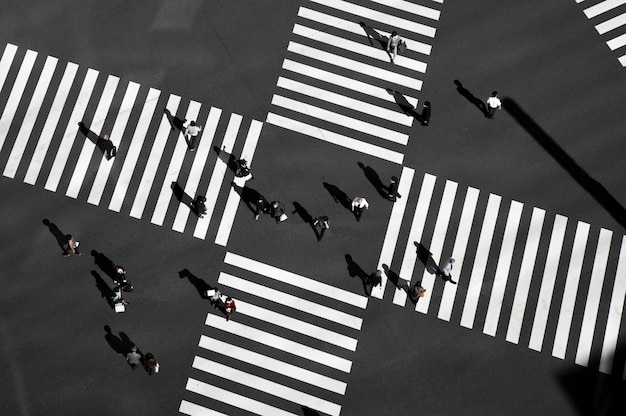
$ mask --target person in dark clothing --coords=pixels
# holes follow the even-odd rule
[[[273,201],[271,205],[270,212],[270,214],[276,221],[278,223],[287,219],[287,215],[285,213],[284,206],[278,201]]]
[[[401,196],[398,192],[398,178],[394,176],[392,176],[390,180],[390,183],[388,187],[388,199],[394,202],[395,202],[397,198],[401,198]]]
[[[201,218],[204,218],[207,213],[207,208],[205,204],[207,198],[201,195],[198,195],[194,201],[193,204],[193,209],[197,216]]]
[[[254,179],[253,175],[251,173],[251,169],[246,160],[244,159],[239,159],[237,162],[237,169],[235,175],[236,177],[240,177],[245,179],[248,180]]]
[[[78,248],[79,244],[79,242],[74,239],[73,239],[72,235],[68,234],[65,236],[67,240],[63,245],[63,249],[64,251],[63,256],[65,257],[69,257],[72,253],[76,255],[80,256],[81,254]]]
[[[428,126],[431,114],[431,105],[429,101],[424,101],[423,106],[422,112],[420,116],[420,121],[422,126]]]
[[[318,237],[318,242],[321,241],[324,235],[325,232],[329,227],[330,229],[329,220],[327,216],[321,216],[317,218],[313,221],[313,226],[319,226],[321,230],[320,229],[320,233]]]
[[[256,209],[255,216],[255,220],[258,220],[260,213],[269,213],[270,211],[270,205],[269,203],[263,196],[259,195],[259,196],[256,202],[255,201]]]

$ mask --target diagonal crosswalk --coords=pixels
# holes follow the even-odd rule
[[[583,6],[583,11],[588,20],[592,20],[596,30],[612,51],[618,51],[619,55],[618,60],[622,67],[626,67],[626,27],[626,1],[622,0],[585,0]],[[576,3],[582,3],[584,0],[576,0]]]

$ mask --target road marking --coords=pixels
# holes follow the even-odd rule
[[[425,17],[434,20],[439,20],[440,15],[440,11],[424,6],[412,3],[408,1],[402,0],[395,0],[391,1],[387,0],[372,0],[373,2],[381,4],[386,6],[393,7],[402,11],[412,13],[418,16]]]
[[[626,25],[626,13],[623,13],[602,23],[595,26],[595,27],[599,34],[604,34],[621,26]]]
[[[9,43],[6,44],[2,57],[0,60],[0,92],[3,87],[7,77],[18,48],[17,46]]]
[[[589,20],[601,14],[611,10],[622,5],[626,4],[626,0],[605,0],[583,10],[583,11]]]
[[[185,414],[189,416],[228,416],[226,414],[212,410],[196,404],[183,400],[182,400],[179,408],[179,412]]]

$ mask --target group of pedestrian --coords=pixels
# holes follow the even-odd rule
[[[160,365],[153,354],[148,352],[145,356],[140,353],[136,345],[133,345],[130,352],[127,354],[126,359],[129,364],[133,370],[142,364],[149,375],[158,374],[160,369]]]
[[[226,321],[230,321],[232,315],[236,309],[236,305],[234,300],[229,296],[225,296],[216,288],[207,290],[207,296],[211,304],[216,308],[222,310],[226,317]]]
[[[445,282],[449,282],[456,285],[458,283],[452,279],[452,274],[451,274],[455,260],[454,258],[448,258],[441,266],[436,269],[435,273],[437,277],[441,277]],[[426,289],[422,287],[420,280],[413,285],[409,287],[408,292],[409,297],[413,303],[417,303],[419,299],[425,296]]]
[[[114,293],[111,300],[116,312],[125,312],[125,307],[130,303],[123,299],[123,294],[124,292],[128,293],[133,291],[134,287],[126,278],[126,270],[121,266],[118,265],[114,266],[115,272],[115,276],[114,280],[115,282]]]

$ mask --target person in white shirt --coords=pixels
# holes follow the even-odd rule
[[[354,214],[356,218],[357,222],[360,221],[361,216],[364,210],[368,209],[369,205],[365,198],[361,197],[355,197],[351,204],[351,209]]]
[[[452,258],[448,258],[443,264],[441,268],[438,270],[437,275],[441,276],[445,281],[448,281],[453,284],[457,284],[457,282],[453,280],[452,279],[451,272],[456,259]]]
[[[487,116],[488,118],[493,119],[495,114],[495,111],[501,109],[501,102],[499,98],[498,99],[498,94],[495,90],[487,100],[487,109],[488,113]]]
[[[190,151],[195,151],[199,134],[203,127],[196,125],[196,121],[191,121],[185,130],[185,138],[188,142]]]
[[[396,58],[398,47],[401,41],[401,39],[397,33],[396,31],[393,31],[390,36],[387,43],[387,52],[390,53],[391,59],[391,63],[394,63],[394,59]]]

